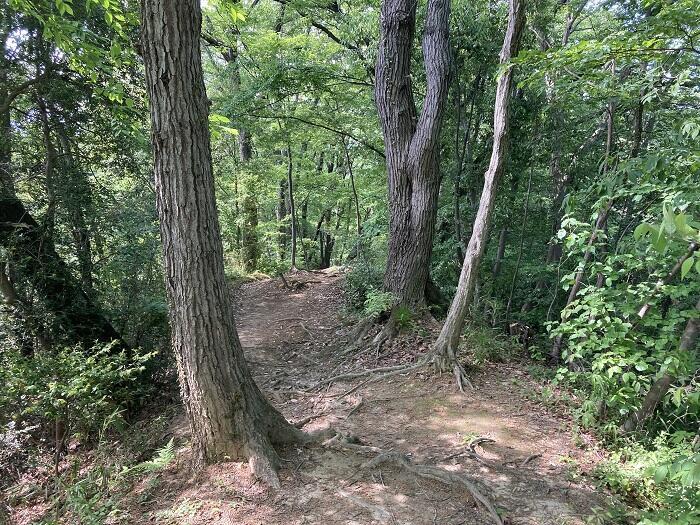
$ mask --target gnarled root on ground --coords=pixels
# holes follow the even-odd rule
[[[380,448],[363,444],[356,436],[339,433],[322,443],[324,447],[334,449],[344,449],[362,453],[373,453],[378,454],[375,458],[362,464],[362,469],[374,469],[385,463],[392,463],[420,477],[436,480],[447,485],[461,485],[469,492],[475,501],[485,509],[497,525],[503,525],[503,521],[490,498],[485,495],[482,489],[477,486],[476,482],[467,477],[445,469],[437,467],[412,463],[405,455],[394,451],[384,451]],[[492,441],[487,438],[480,438],[481,442]],[[479,441],[475,440],[474,445]]]
[[[450,372],[454,374],[456,382],[460,392],[464,393],[464,386],[467,385],[472,389],[474,389],[464,368],[459,361],[457,355],[457,349],[451,345],[445,343],[438,339],[431,352],[431,363],[434,370],[439,373]]]
[[[373,469],[384,463],[392,463],[401,467],[417,476],[438,481],[447,485],[461,485],[470,493],[474,500],[484,507],[497,525],[503,525],[503,521],[492,502],[476,485],[477,484],[465,476],[438,467],[416,464],[412,463],[405,455],[397,452],[386,452],[361,465],[366,469]]]

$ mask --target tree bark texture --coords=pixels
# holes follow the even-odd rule
[[[434,348],[437,367],[444,370],[452,368],[455,361],[460,338],[476,281],[480,261],[483,255],[488,232],[488,225],[494,206],[497,184],[503,169],[508,146],[507,137],[509,126],[509,104],[513,73],[511,66],[498,79],[494,109],[494,136],[490,164],[484,176],[484,184],[477,213],[468,245],[466,250],[457,290]],[[523,0],[509,0],[508,24],[500,56],[500,64],[506,64],[518,54],[525,17],[525,5]]]
[[[425,288],[428,277],[439,190],[439,137],[448,90],[450,63],[449,32],[450,0],[428,0],[422,44],[427,83],[426,93],[421,114],[417,114],[411,79],[411,63],[416,22],[416,3],[412,0],[383,0],[381,8],[380,37],[376,73],[375,98],[385,143],[389,201],[389,234],[388,259],[384,282],[385,288],[394,294],[397,303],[411,307],[425,306]]]
[[[224,270],[222,244],[216,208],[208,123],[208,101],[205,91],[199,44],[201,12],[198,0],[144,0],[141,11],[143,51],[151,116],[157,202],[163,247],[166,288],[169,301],[173,348],[177,361],[181,393],[191,427],[193,447],[198,465],[222,460],[247,458],[255,474],[275,484],[277,460],[272,444],[299,440],[302,434],[268,403],[252,379],[235,327]]]

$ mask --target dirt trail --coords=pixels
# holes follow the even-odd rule
[[[507,523],[547,525],[581,524],[602,501],[586,478],[575,474],[574,464],[589,466],[596,460],[592,454],[574,446],[566,419],[550,414],[544,407],[527,398],[535,384],[525,371],[513,365],[489,365],[471,374],[475,390],[459,395],[450,377],[437,378],[424,373],[399,376],[364,386],[344,397],[339,396],[362,381],[338,383],[318,394],[305,391],[323,379],[344,371],[409,361],[428,347],[420,336],[376,354],[373,349],[357,355],[343,355],[349,332],[338,317],[343,308],[342,276],[332,272],[298,274],[293,278],[307,284],[291,292],[277,279],[245,284],[236,293],[236,315],[240,338],[260,386],[291,421],[299,421],[310,415],[320,415],[305,426],[308,431],[330,425],[344,433],[358,437],[362,444],[406,453],[413,462],[440,467],[472,477],[492,497]],[[370,471],[360,466],[377,454],[319,447],[283,449],[282,490],[271,492],[251,478],[246,464],[230,463],[214,466],[194,480],[187,480],[187,450],[182,448],[177,463],[164,474],[153,494],[145,494],[140,513],[148,523],[225,524],[484,524],[493,522],[464,489],[419,477],[389,464]],[[475,447],[470,455],[467,445],[477,436],[494,440]]]

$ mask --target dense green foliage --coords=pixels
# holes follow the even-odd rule
[[[576,392],[578,423],[595,431],[615,452],[600,469],[601,480],[646,512],[636,520],[644,524],[700,523],[699,485],[700,359],[696,344],[679,349],[682,332],[697,317],[700,294],[700,96],[699,77],[700,3],[696,0],[591,3],[542,1],[529,5],[529,27],[517,65],[510,150],[464,343],[478,348],[486,325],[498,332],[497,348],[511,323],[529,327],[529,357],[543,361],[558,338],[563,346],[554,382]],[[57,418],[66,418],[71,433],[84,434],[139,401],[171,364],[166,342],[167,318],[146,119],[142,65],[138,56],[137,5],[110,0],[4,0],[2,6],[3,69],[0,90],[9,118],[0,141],[13,192],[37,221],[42,235],[98,310],[133,350],[113,352],[108,347],[80,348],[35,281],[21,272],[22,259],[12,259],[15,238],[0,245],[0,263],[14,294],[0,306],[0,444],[10,436],[47,436]],[[382,286],[387,244],[387,193],[382,140],[372,93],[378,29],[378,2],[210,1],[204,3],[203,50],[218,201],[227,268],[233,277],[257,272],[274,276],[291,268],[292,222],[296,233],[296,267],[311,269],[347,265],[347,302],[360,315],[379,317],[393,302]],[[441,136],[441,187],[431,268],[432,279],[449,299],[454,292],[491,149],[493,102],[506,9],[503,3],[453,1],[451,26],[454,67],[446,117]],[[640,407],[653,384],[667,373],[673,380],[652,415],[636,431],[623,433],[620,427]],[[421,94],[426,83],[417,52],[414,85]],[[416,312],[402,312],[407,327]],[[567,296],[574,285],[579,290],[567,305]]]

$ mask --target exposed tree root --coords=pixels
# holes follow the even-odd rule
[[[490,462],[476,452],[476,446],[483,443],[492,443],[496,441],[492,439],[484,437],[476,437],[470,441],[466,448],[450,455],[446,457],[441,461],[445,462],[463,456],[467,456],[485,465],[490,466]]]
[[[497,525],[503,525],[503,521],[490,499],[477,487],[475,483],[466,477],[450,471],[437,467],[424,465],[414,464],[403,454],[396,452],[386,452],[363,464],[362,467],[366,469],[373,469],[385,463],[392,463],[401,467],[417,476],[438,481],[447,485],[461,485],[469,492],[476,502],[482,505]]]
[[[503,525],[503,521],[499,515],[493,503],[472,480],[465,476],[437,467],[412,463],[405,455],[394,451],[384,451],[378,447],[365,445],[355,436],[338,433],[331,438],[322,443],[325,448],[350,450],[363,453],[373,453],[378,454],[375,458],[362,464],[363,469],[373,469],[385,463],[393,463],[418,476],[439,481],[448,485],[460,485],[467,489],[475,501],[483,506],[497,525]],[[477,438],[470,443],[470,451],[479,443],[494,441],[488,438]]]
[[[396,335],[398,331],[398,328],[396,320],[393,314],[391,314],[384,325],[382,329],[373,339],[372,344],[376,346],[377,351],[381,350],[382,346],[387,342],[392,340]]]
[[[413,364],[407,365],[399,365],[388,367],[383,367],[345,374],[341,374],[318,384],[312,389],[326,387],[335,382],[341,380],[372,376],[338,396],[338,400],[354,392],[365,385],[397,375],[417,370],[424,367],[428,364],[424,358]],[[371,375],[379,372],[380,375],[374,376]]]
[[[528,456],[521,462],[520,467],[524,467],[529,463],[535,459],[539,458],[543,454],[537,453],[536,454],[532,454]]]
[[[445,360],[444,357],[438,357],[436,352],[432,351],[411,364],[395,365],[351,372],[336,375],[317,384],[309,390],[309,392],[325,387],[339,381],[349,380],[368,377],[378,374],[359,384],[340,396],[343,397],[370,383],[382,380],[393,376],[410,372],[426,367],[431,366],[438,372],[450,371],[454,374],[456,382],[460,392],[465,393],[465,384],[474,391],[474,387],[469,378],[463,366],[457,361],[456,357],[452,360]]]
[[[374,504],[367,501],[366,500],[344,490],[338,490],[337,493],[360,507],[366,510],[371,514],[374,521],[381,523],[387,523],[391,520],[392,516],[390,512],[385,507]]]

